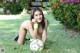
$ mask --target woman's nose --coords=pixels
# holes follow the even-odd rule
[[[40,15],[37,17],[40,18]]]

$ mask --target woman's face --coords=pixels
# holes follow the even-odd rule
[[[42,13],[41,12],[37,10],[37,11],[34,12],[34,19],[38,22],[40,23],[42,20]]]

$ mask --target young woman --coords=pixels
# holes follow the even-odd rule
[[[47,18],[46,20],[41,9],[37,7],[36,7],[32,10],[31,15],[31,16],[30,20],[27,20],[25,21],[21,24],[19,33],[18,44],[21,45],[24,43],[24,40],[27,33],[27,31],[28,29],[30,33],[32,38],[35,39],[41,39],[44,44],[45,44],[47,36],[47,31],[48,23]]]

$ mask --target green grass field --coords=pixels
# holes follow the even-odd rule
[[[37,53],[80,53],[80,33],[78,32],[76,32],[72,30],[66,29],[65,26],[61,25],[58,20],[57,22],[54,18],[53,20],[53,17],[50,13],[49,15],[45,15],[45,16],[49,21],[49,25],[47,33],[47,34],[46,48],[48,48],[46,51],[46,49],[42,51],[34,52]],[[0,20],[0,48],[4,48],[5,49],[5,53],[34,53],[32,52],[31,51],[29,47],[30,41],[26,41],[24,45],[20,47],[20,45],[19,47],[16,41],[14,41],[14,39],[18,34],[20,25],[25,19],[29,19],[29,18],[28,14],[27,17],[24,19],[10,20]],[[31,37],[29,33],[29,31],[26,37],[30,37],[29,38]]]

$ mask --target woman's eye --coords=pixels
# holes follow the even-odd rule
[[[43,15],[41,13],[38,15]]]
[[[34,15],[37,16],[39,15]]]
[[[43,15],[41,13],[39,14],[34,15],[36,16]]]

